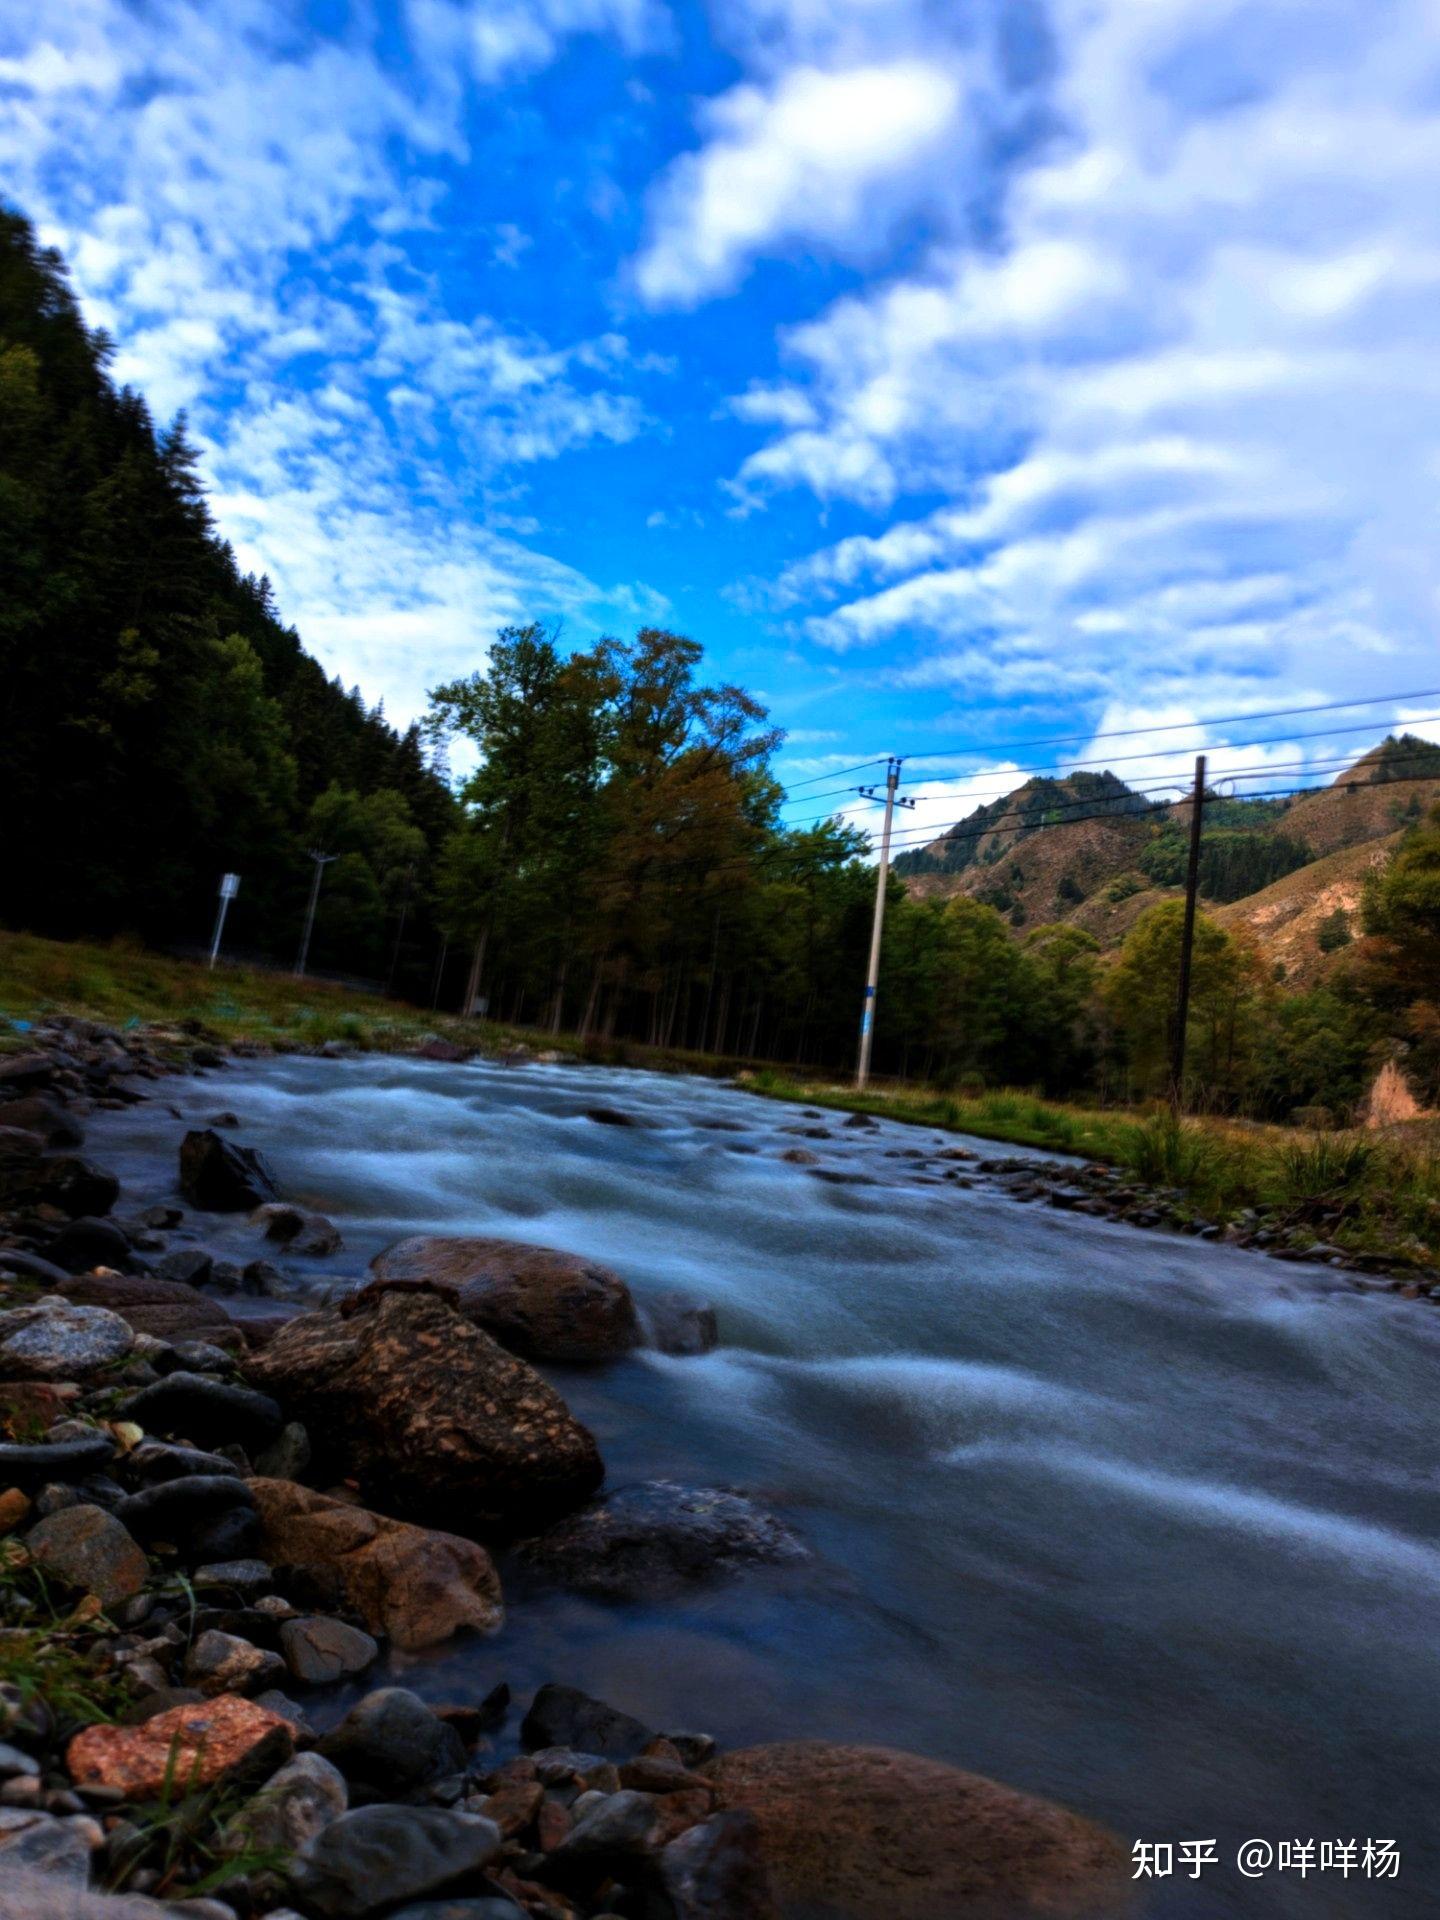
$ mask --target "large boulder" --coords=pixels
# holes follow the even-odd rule
[[[243,1344],[242,1335],[225,1308],[190,1285],[159,1277],[103,1273],[79,1275],[62,1283],[56,1290],[69,1300],[106,1308],[122,1317],[136,1333],[144,1333],[171,1342],[193,1338],[236,1350]]]
[[[647,1599],[757,1565],[792,1563],[807,1559],[807,1549],[783,1523],[740,1495],[722,1489],[685,1487],[663,1480],[619,1488],[581,1511],[564,1518],[519,1548],[521,1563],[550,1582],[605,1598]]]
[[[891,1749],[802,1741],[752,1747],[724,1755],[706,1770],[724,1808],[749,1810],[759,1826],[762,1853],[785,1916],[821,1911],[834,1920],[937,1920],[1093,1920],[1126,1912],[1129,1902],[1128,1858],[1112,1835],[1056,1805],[935,1761]]]
[[[395,1520],[282,1480],[259,1478],[249,1482],[260,1524],[262,1552],[271,1565],[297,1567],[322,1584],[333,1580],[340,1599],[374,1632],[382,1633],[397,1647],[407,1650],[438,1644],[464,1628],[488,1635],[499,1631],[504,1618],[499,1579],[487,1552],[473,1541]]]
[[[634,1302],[624,1279],[603,1265],[571,1253],[501,1238],[414,1236],[395,1243],[373,1259],[370,1271],[381,1281],[424,1281],[452,1291],[459,1311],[510,1350],[531,1360],[579,1363],[602,1361],[635,1348],[642,1336]]]
[[[195,1207],[212,1212],[249,1212],[279,1197],[274,1177],[262,1154],[257,1149],[239,1146],[224,1140],[212,1128],[186,1132],[180,1148],[180,1185],[185,1196]]]
[[[32,1305],[0,1313],[0,1376],[13,1379],[81,1380],[127,1357],[135,1339],[129,1324],[113,1312],[101,1308],[77,1304],[55,1295],[46,1295]]]
[[[336,1470],[356,1477],[367,1500],[470,1533],[531,1530],[589,1498],[604,1476],[595,1440],[548,1384],[431,1289],[371,1288],[340,1304],[292,1319],[247,1365],[250,1378],[281,1399]]]

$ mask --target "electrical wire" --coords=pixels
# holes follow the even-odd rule
[[[1342,735],[1372,732],[1375,722],[1369,721],[1349,726],[1319,729],[1245,741],[1213,743],[1203,748],[1181,748],[1158,754],[1144,753],[1114,756],[1103,756],[1088,760],[1072,760],[1005,770],[1010,778],[1020,775],[1060,777],[1063,773],[1144,761],[1193,758],[1194,753],[1244,749],[1276,745],[1288,745],[1292,741],[1335,738]],[[1408,726],[1440,721],[1440,712],[1414,715],[1404,724]],[[916,754],[909,756],[900,756],[902,760],[923,762],[935,756]]]
[[[1361,699],[1338,701],[1215,718],[1205,718],[1156,726],[1143,726],[1097,733],[1003,743],[988,743],[908,756],[918,758],[951,758],[969,755],[1023,750],[1029,747],[1060,745],[1103,739],[1129,738],[1147,734],[1240,725],[1250,721],[1290,717],[1328,711],[1343,711],[1420,699],[1440,699],[1440,688],[1412,692],[1392,693]]]
[[[1313,764],[1296,761],[1229,770],[1216,776],[1216,781],[1265,779],[1291,770],[1319,774],[1348,772],[1357,762],[1348,761]],[[1069,812],[1088,807],[1094,810],[1083,818],[1128,818],[1140,812],[1123,804],[1124,796],[1116,796],[1114,800],[1097,808],[1094,796],[1068,801],[1047,802],[1043,810],[1048,813]],[[973,815],[967,814],[941,828],[918,825],[892,833],[892,846],[920,839],[927,841],[947,839]],[[1035,807],[995,816],[980,832],[988,832],[1010,821],[1033,821]],[[1183,782],[1169,780],[1126,788],[1128,795],[1140,796],[1183,787]],[[1387,765],[1408,765],[1440,758],[1440,745],[1428,752],[1394,756]],[[1399,783],[1408,776],[1397,776],[1391,780],[1354,782],[1347,791]],[[1336,790],[1308,785],[1287,789],[1284,798]],[[1177,800],[1160,803],[1166,806],[1188,804],[1188,796],[1182,792]],[[1440,772],[1407,777],[1440,781]],[[842,818],[852,807],[816,818]],[[1065,820],[1041,824],[1071,824]],[[1207,795],[1212,801],[1223,796]],[[792,827],[806,823],[787,823]]]
[[[879,755],[863,761],[853,766],[829,769],[803,780],[790,783],[788,791],[794,791],[818,781],[830,778],[839,778],[848,773],[860,771],[872,765],[885,764],[891,756]]]

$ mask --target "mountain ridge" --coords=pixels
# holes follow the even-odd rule
[[[996,907],[1019,938],[1040,925],[1061,922],[1089,931],[1106,948],[1117,946],[1144,909],[1181,891],[1188,848],[1190,805],[1180,800],[1158,809],[1153,799],[1106,770],[1027,779],[1010,793],[985,804],[923,846],[900,853],[893,866],[914,898],[968,897]],[[1327,784],[1288,797],[1231,798],[1213,790],[1207,795],[1200,875],[1201,904],[1228,925],[1247,924],[1270,956],[1307,979],[1326,970],[1332,953],[1317,946],[1319,923],[1338,908],[1348,923],[1356,918],[1365,860],[1331,861],[1360,848],[1377,847],[1379,859],[1440,797],[1440,745],[1393,732],[1362,752]],[[1315,902],[1334,893],[1321,912]]]

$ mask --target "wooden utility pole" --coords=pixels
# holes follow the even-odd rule
[[[892,756],[887,763],[884,816],[865,995],[863,1005],[855,1086],[857,1091],[864,1089],[869,1075],[885,904],[888,879],[893,815],[900,778],[901,760]],[[863,787],[858,790],[868,797],[875,794],[874,787]],[[898,805],[914,807],[914,800],[899,800]]]
[[[1186,882],[1186,889],[1171,1067],[1171,1101],[1177,1115],[1183,1104],[1184,1072],[1194,933],[1205,786],[1206,757],[1202,754],[1196,758]]]

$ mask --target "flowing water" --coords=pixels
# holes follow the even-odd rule
[[[1433,1912],[1440,1805],[1440,1503],[1433,1418],[1440,1395],[1440,1314],[1237,1250],[1160,1236],[930,1180],[940,1169],[903,1153],[956,1142],[896,1124],[804,1143],[865,1182],[834,1184],[781,1160],[801,1113],[710,1082],[581,1067],[446,1065],[372,1057],[348,1062],[282,1059],[164,1085],[153,1105],[96,1119],[93,1148],[145,1202],[174,1196],[175,1102],[189,1126],[227,1106],[270,1157],[286,1190],[339,1222],[347,1250],[305,1269],[318,1287],[355,1273],[389,1240],[414,1231],[495,1233],[582,1252],[614,1265],[639,1297],[679,1287],[718,1306],[722,1346],[702,1359],[641,1354],[601,1371],[548,1370],[599,1439],[612,1484],[659,1476],[749,1490],[800,1529],[818,1556],[803,1576],[765,1574],[654,1607],[520,1594],[503,1637],[439,1656],[409,1679],[434,1697],[476,1697],[503,1676],[519,1691],[550,1677],[581,1685],[661,1726],[704,1727],[728,1743],[804,1734],[888,1742],[936,1755],[1067,1802],[1135,1840],[1217,1839],[1220,1865],[1157,1885],[1145,1912],[1170,1916],[1407,1916]],[[1237,1872],[1235,1848],[1248,1840],[1396,1839],[1400,1879]],[[212,1249],[249,1259],[264,1251],[243,1221],[192,1221]],[[608,1103],[649,1123],[622,1130],[583,1117]]]

